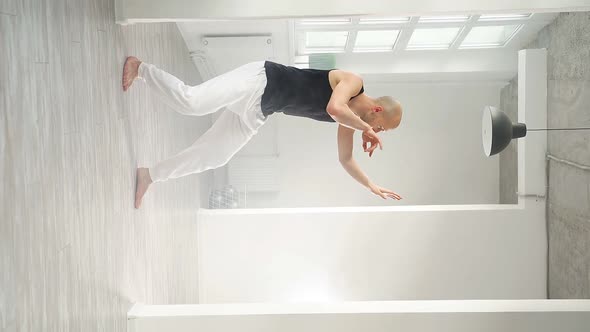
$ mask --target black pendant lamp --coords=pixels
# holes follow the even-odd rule
[[[492,106],[486,106],[484,108],[482,120],[482,138],[484,153],[489,157],[502,151],[509,144],[512,139],[526,136],[527,132],[527,126],[523,123],[519,123],[513,124],[507,115],[503,112]],[[570,130],[589,130],[590,126],[583,128],[554,128],[528,129],[528,131]]]
[[[527,132],[526,124],[522,123],[513,124],[507,115],[503,112],[492,106],[486,106],[483,111],[482,124],[482,137],[484,152],[488,157],[496,154],[503,150],[510,142],[514,138],[520,138],[525,136]]]

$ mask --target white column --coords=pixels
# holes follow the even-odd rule
[[[187,332],[201,331],[230,332],[238,331],[243,332],[329,332],[333,331],[344,332],[388,332],[392,331],[415,332],[512,332],[587,332],[590,325],[590,300],[475,300],[471,301],[404,301],[358,302],[302,304],[229,304],[148,306],[136,305],[128,314],[128,332],[157,332],[164,331]]]
[[[525,123],[528,128],[546,128],[547,124],[547,49],[528,49],[519,51],[518,82],[518,122]],[[546,191],[546,164],[547,136],[546,131],[528,131],[526,137],[518,140],[518,191],[520,195],[527,195],[527,197],[544,196]]]

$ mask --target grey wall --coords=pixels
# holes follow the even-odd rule
[[[548,164],[548,221],[549,243],[549,294],[551,298],[590,298],[590,172],[561,162],[550,160]],[[526,48],[548,48],[548,127],[590,127],[590,13],[586,12],[560,14],[556,20],[541,31],[536,39]],[[557,158],[586,166],[590,165],[590,131],[581,131],[575,132],[553,131],[548,134],[548,153]],[[508,203],[517,198],[510,193],[517,186],[515,146],[511,146],[501,154],[500,175],[501,202]],[[511,84],[504,88],[501,95],[501,105],[515,121],[516,97],[517,89],[515,79]]]
[[[513,140],[506,149],[501,152],[499,156],[500,160],[499,191],[500,204],[513,204],[517,203],[517,195],[516,193],[518,185],[517,166],[518,162],[517,157],[517,141]],[[518,107],[518,89],[517,78],[510,80],[510,84],[504,87],[501,91],[500,104],[501,109],[510,117],[511,121],[516,122],[518,117],[517,113]]]

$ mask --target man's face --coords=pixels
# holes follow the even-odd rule
[[[385,131],[389,131],[394,129],[398,127],[401,121],[401,110],[400,108],[398,116],[394,115],[391,113],[386,112],[380,107],[374,110],[370,114],[368,121],[366,121],[373,129],[376,133]]]
[[[399,124],[399,120],[394,119],[389,116],[387,112],[383,111],[382,107],[378,107],[367,113],[363,116],[360,116],[362,120],[371,126],[376,133],[391,130],[396,128]]]
[[[386,118],[385,113],[385,112],[380,111],[382,112],[371,112],[368,120],[369,121],[364,121],[366,122],[370,125],[376,133],[377,133],[393,128],[388,122]]]

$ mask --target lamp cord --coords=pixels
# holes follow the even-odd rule
[[[529,129],[527,127],[527,131],[542,131],[561,130],[567,130],[565,131],[572,130],[590,130],[590,127],[581,127],[577,128],[549,128],[541,129],[543,128]]]

